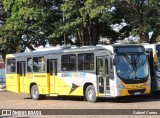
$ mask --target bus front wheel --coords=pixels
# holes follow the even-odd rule
[[[45,97],[45,95],[40,95],[38,90],[38,86],[37,85],[33,85],[31,88],[31,98],[35,100],[38,100],[46,98]]]
[[[87,101],[92,102],[96,102],[97,98],[95,89],[93,85],[89,85],[86,89],[85,94]]]

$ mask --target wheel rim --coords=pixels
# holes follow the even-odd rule
[[[38,92],[35,88],[34,90],[33,88],[32,93],[33,98],[36,98],[38,94]]]
[[[95,93],[93,89],[90,89],[88,92],[88,99],[90,100],[94,100]]]

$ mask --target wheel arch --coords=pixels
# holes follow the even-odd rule
[[[95,87],[93,83],[89,82],[88,82],[84,84],[83,89],[83,95],[85,98],[85,92],[86,88],[90,85],[93,85]]]
[[[31,95],[31,89],[33,85],[38,85],[34,82],[33,81],[30,85],[29,90]]]

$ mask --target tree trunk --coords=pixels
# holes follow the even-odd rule
[[[159,35],[157,32],[153,32],[152,36],[150,40],[150,42],[151,44],[156,43],[156,40]]]
[[[92,45],[92,41],[91,30],[91,26],[90,21],[87,28],[88,30],[88,41],[89,45]]]
[[[2,58],[5,64],[6,58],[6,53],[3,51],[1,52]]]
[[[143,1],[139,1],[139,8],[138,6],[139,15],[140,19],[139,17],[140,21],[139,26],[140,27],[140,31],[139,35],[140,39],[140,43],[148,43],[149,41],[149,36],[147,32],[145,31],[146,19],[146,15],[144,11],[143,10],[144,1],[146,0],[141,0]]]
[[[99,32],[98,27],[98,19],[96,19],[98,18],[94,19],[92,29],[92,45],[96,45],[98,42],[99,37],[99,33],[98,30]]]
[[[138,42],[143,43],[149,43],[149,34],[146,32],[141,31],[139,35],[140,39],[140,41]]]
[[[81,46],[82,40],[81,36],[80,31],[77,31],[77,35],[78,39],[76,40],[79,40]]]
[[[87,43],[87,45],[92,45],[92,35],[91,37],[92,31],[91,33],[92,30],[91,29],[92,25],[91,27],[92,23],[92,20],[91,22],[90,18],[88,13],[86,20],[87,18],[86,30],[87,28],[87,33],[85,33],[85,36],[88,41],[86,41]]]
[[[80,42],[79,46],[84,46],[85,45],[84,36],[84,30],[83,25],[81,25],[80,30],[77,31],[77,35],[79,40],[79,44]]]
[[[81,27],[81,45],[84,46],[85,45],[84,34],[84,28],[82,24]]]

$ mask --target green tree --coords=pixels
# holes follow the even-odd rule
[[[122,40],[126,37],[133,35],[139,35],[140,39],[140,42],[145,42],[156,43],[157,38],[160,34],[160,4],[159,0],[0,0],[0,52],[5,60],[5,55],[9,53],[21,52],[24,51],[25,47],[28,47],[32,50],[34,50],[34,46],[44,45],[48,42],[53,45],[60,44],[75,44],[80,46],[83,45],[96,45],[99,41],[100,37],[107,37],[111,38],[111,43],[113,43],[117,40]],[[114,31],[111,26],[113,24],[119,24],[124,21],[127,25],[122,28],[118,31]],[[148,33],[153,31],[153,34],[150,39]],[[73,37],[76,41],[74,42],[71,40]]]
[[[46,42],[54,42],[48,36],[52,33],[53,33],[55,29],[55,25],[60,19],[59,9],[61,2],[60,0],[5,0],[0,2],[3,9],[3,13],[8,14],[7,17],[3,16],[1,17],[5,19],[3,23],[0,27],[1,28],[0,33],[0,42],[1,48],[5,53],[4,55],[8,53],[12,53],[24,51],[25,47],[29,47],[32,50],[34,50],[33,45],[36,46],[42,45],[45,46]]]
[[[116,10],[115,15],[116,19],[124,19],[127,24],[131,27],[130,34],[137,35],[139,35],[141,44],[143,42],[155,43],[157,38],[160,34],[160,28],[159,30],[160,24],[160,1],[158,0],[116,0],[115,3]],[[153,32],[153,34],[150,39],[149,37],[149,32]]]
[[[110,31],[114,33],[112,34],[116,34],[117,33],[113,31],[109,25],[111,24],[110,18],[111,18],[112,11],[109,11],[112,7],[111,3],[113,2],[110,0],[68,0],[64,0],[62,6],[61,4],[61,8],[63,19],[57,26],[57,28],[55,32],[51,35],[52,38],[62,36],[64,35],[64,40],[67,39],[66,43],[69,43],[73,44],[75,42],[71,42],[68,38],[69,36],[74,37],[78,40],[76,40],[76,45],[95,45],[98,43],[100,36],[105,36],[107,35],[112,36],[106,31]]]
[[[11,5],[11,1],[6,0],[5,2],[4,0],[4,4],[6,7],[7,8],[11,9],[11,12],[12,16],[8,19],[8,23],[13,23],[22,24],[22,27],[19,28],[22,29],[21,36],[24,35],[25,35],[26,40],[25,45],[29,46],[32,44],[36,45],[34,46],[43,45],[43,47],[46,43],[47,38],[48,39],[49,34],[53,32],[55,27],[54,26],[57,21],[58,23],[59,17],[58,11],[59,1],[57,0],[52,1],[46,0],[47,1],[43,0],[14,0],[14,1]],[[17,27],[16,24],[15,27]]]
[[[10,53],[10,46],[11,46],[9,42],[7,46],[5,43],[6,43],[6,37],[8,37],[8,33],[10,32],[6,31],[5,33],[4,28],[6,27],[5,23],[7,18],[9,18],[11,14],[9,13],[11,12],[6,11],[3,4],[3,0],[0,0],[0,56],[1,54],[3,59],[5,62],[5,56],[9,51]]]

